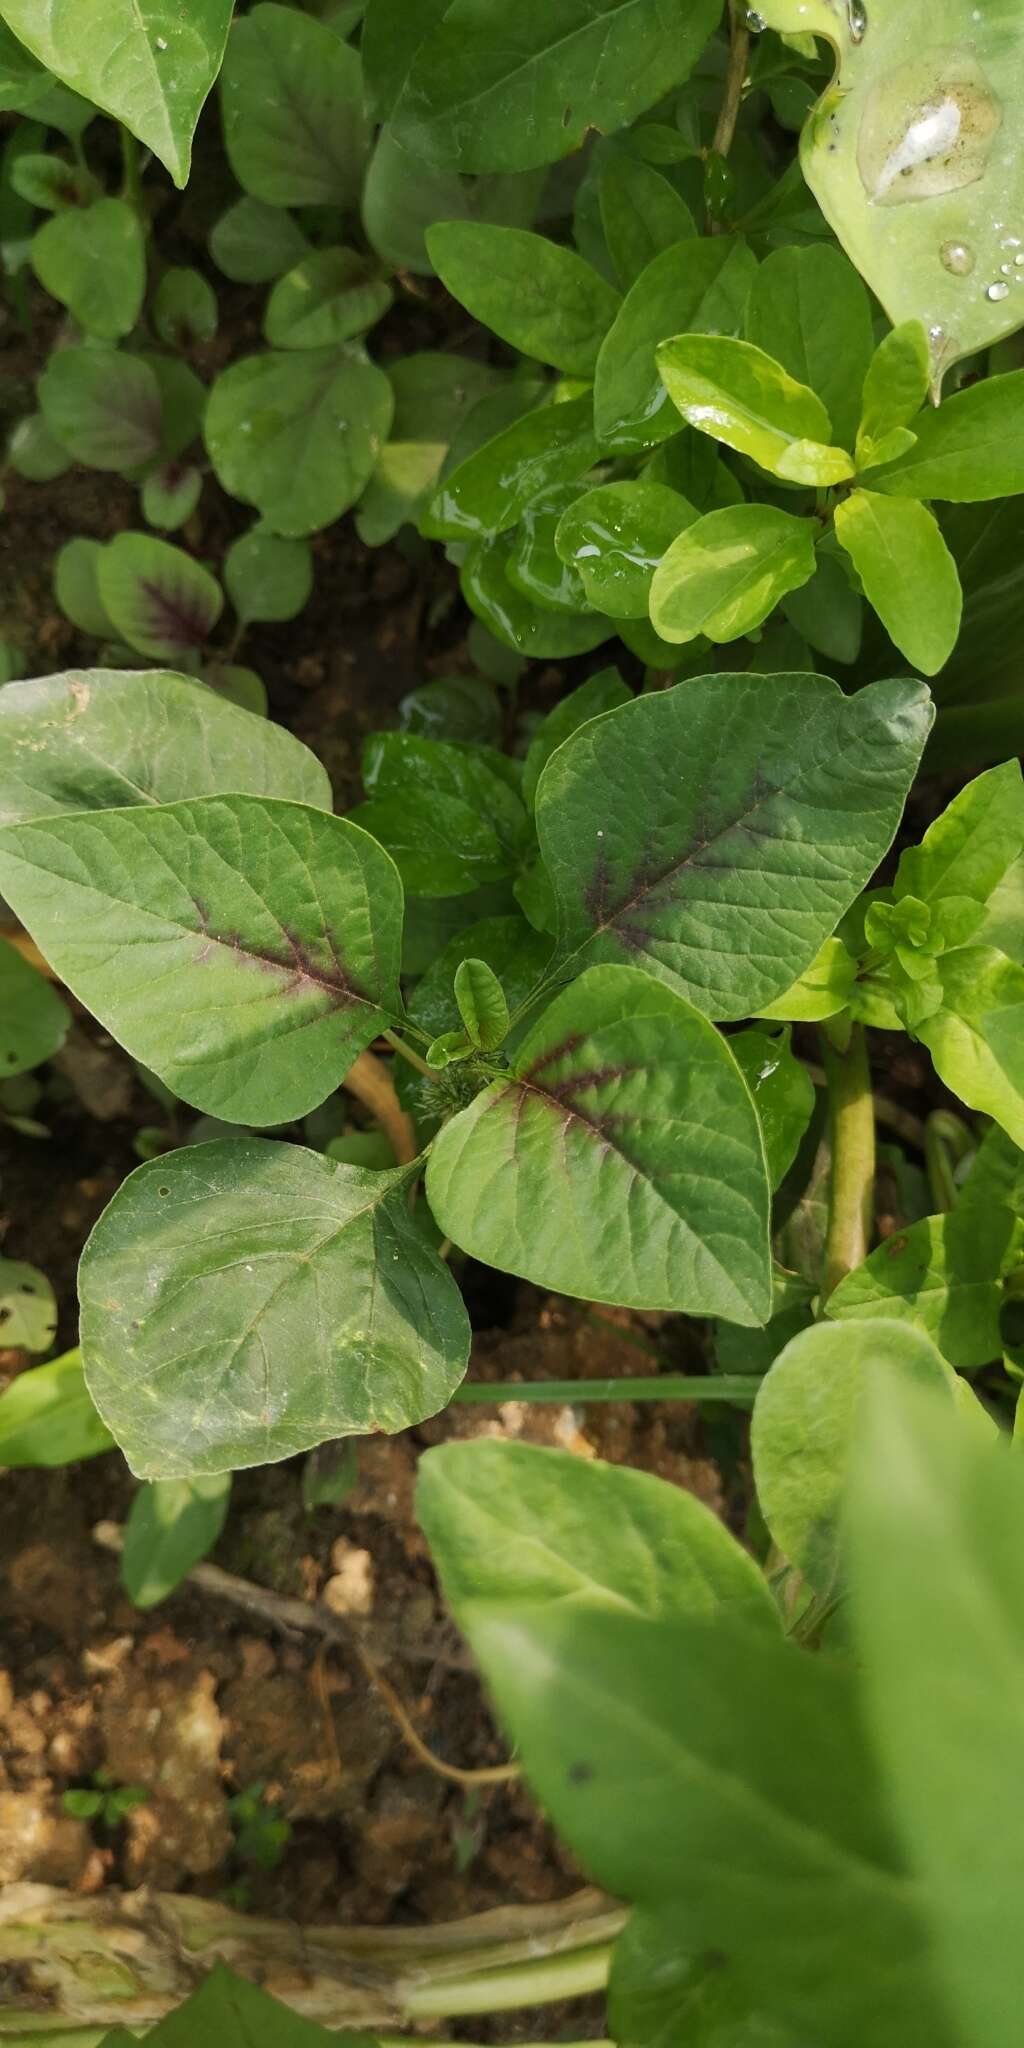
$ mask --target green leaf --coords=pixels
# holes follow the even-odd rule
[[[1019,1463],[1003,1444],[968,1443],[943,1405],[909,1389],[875,1386],[866,1410],[862,1447],[854,1468],[848,1517],[853,1620],[867,1719],[885,1777],[892,1811],[911,1858],[932,1925],[935,1967],[956,2014],[955,2039],[966,2048],[1010,2048],[1016,2039],[1024,1981],[1014,1911],[1021,1819],[1016,1776],[1007,1769],[1022,1681],[1021,1633],[1024,1620],[1024,1530]]]
[[[485,960],[468,955],[459,965],[454,978],[454,995],[465,1031],[474,1047],[491,1052],[502,1044],[508,1034],[510,1021],[509,1005],[501,983]]]
[[[340,247],[314,251],[276,282],[268,300],[263,327],[267,341],[275,348],[323,348],[352,339],[368,330],[389,310],[394,297],[390,286],[356,250]]]
[[[854,474],[854,463],[844,450],[829,445],[832,429],[828,413],[814,392],[788,375],[778,363],[752,344],[728,337],[687,334],[661,344],[656,353],[658,369],[672,404],[692,427],[747,456],[769,472],[790,481],[821,487],[841,482]]]
[[[407,1428],[444,1407],[465,1372],[470,1330],[457,1286],[409,1211],[410,1168],[382,1172],[338,1164],[298,1147],[257,1139],[226,1139],[184,1149],[141,1166],[126,1180],[91,1235],[81,1264],[82,1342],[90,1391],[134,1471],[143,1478],[188,1478],[282,1459],[333,1437]]]
[[[398,139],[433,162],[473,172],[522,170],[556,161],[579,148],[588,129],[610,132],[622,128],[687,77],[718,21],[718,0],[695,0],[666,9],[661,0],[563,0],[554,13],[546,0],[520,0],[513,18],[496,6],[481,9],[477,0],[453,0],[437,23],[430,22],[413,56],[392,114]],[[423,25],[423,7],[414,0],[400,16],[416,30]]]
[[[386,848],[410,893],[422,896],[458,895],[517,871],[529,841],[526,814],[520,799],[477,749],[401,733],[375,735],[367,744],[362,773],[370,798],[350,814]]]
[[[858,489],[835,508],[835,531],[840,542],[853,561],[865,593],[896,646],[926,675],[934,675],[944,666],[956,644],[961,624],[962,594],[955,562],[933,514],[926,506]]]
[[[908,430],[928,400],[931,378],[931,363],[928,335],[919,320],[910,320],[895,328],[882,341],[873,355],[864,383],[860,424],[856,441],[857,470],[866,469],[900,455],[916,443],[916,435]]]
[[[518,916],[483,918],[457,934],[434,959],[413,992],[408,1005],[410,1018],[433,1038],[458,1027],[460,1015],[454,992],[454,978],[463,961],[469,959],[484,960],[500,980],[511,1011],[519,1010],[539,982],[551,950],[551,941]]]
[[[1024,492],[1024,374],[1023,370],[975,383],[953,395],[936,410],[925,411],[915,423],[915,447],[871,474],[872,490],[906,498],[970,502],[993,499]]]
[[[817,547],[814,575],[808,583],[787,594],[782,603],[783,617],[812,649],[825,655],[830,662],[853,664],[860,654],[863,628],[863,600],[851,586],[850,575],[840,554],[831,552],[827,542]]]
[[[612,262],[624,289],[629,289],[658,254],[697,234],[691,211],[669,180],[651,165],[619,149],[609,157],[600,175],[599,194],[601,221]]]
[[[151,2048],[377,2048],[377,2042],[367,2034],[327,2030],[304,2018],[251,1983],[233,1975],[223,1964],[217,1962],[194,1994],[150,2033]]]
[[[793,1162],[815,1107],[815,1089],[807,1069],[792,1053],[789,1031],[775,1035],[754,1026],[729,1038],[729,1047],[745,1079],[756,1106],[764,1140],[770,1183],[773,1190],[777,1190]]]
[[[598,672],[565,696],[545,718],[532,739],[523,769],[522,793],[524,801],[532,810],[541,773],[556,749],[582,725],[592,718],[633,700],[633,693],[623,681],[617,669],[609,668]]]
[[[663,1618],[728,1616],[777,1634],[780,1620],[762,1573],[713,1512],[694,1495],[641,1471],[515,1442],[480,1439],[451,1442],[429,1451],[418,1466],[416,1507],[447,1600],[460,1622],[476,1602],[595,1610]]]
[[[186,15],[175,0],[79,0],[73,9],[48,7],[41,13],[36,0],[3,0],[4,20],[42,65],[63,83],[124,125],[162,161],[179,187],[185,186],[190,166],[192,136],[204,102],[221,66],[231,15],[231,0],[192,0]]]
[[[927,1336],[901,1321],[879,1316],[856,1326],[819,1324],[795,1337],[780,1354],[759,1387],[753,1415],[751,1442],[759,1506],[777,1546],[816,1590],[827,1595],[834,1593],[840,1569],[839,1522],[862,1406],[874,1375],[933,1387],[953,1402],[956,1375]]]
[[[1019,761],[1008,761],[983,773],[966,785],[929,827],[920,845],[902,853],[894,884],[895,901],[912,896],[930,907],[934,928],[949,947],[965,944],[979,932],[988,902],[1024,849],[1024,781]]]
[[[192,464],[169,463],[149,473],[142,486],[141,501],[143,515],[148,525],[167,531],[176,531],[188,522],[200,502],[203,480],[202,472]]]
[[[186,267],[171,267],[162,274],[153,296],[152,315],[155,332],[170,347],[183,350],[213,339],[217,332],[218,318],[217,298],[212,286],[198,270]]]
[[[655,571],[650,588],[650,620],[662,638],[676,645],[704,636],[720,644],[738,639],[761,624],[785,593],[810,580],[815,570],[814,530],[810,522],[764,504],[745,504],[706,514],[678,535]]]
[[[72,346],[52,354],[37,386],[41,411],[51,433],[77,461],[96,469],[130,471],[149,463],[160,453],[163,413],[160,385],[150,363],[120,351]]]
[[[32,1069],[51,1057],[62,1045],[71,1021],[67,1006],[45,977],[24,959],[14,946],[0,937],[0,1082]]]
[[[388,379],[352,343],[343,348],[276,352],[245,358],[223,371],[210,392],[205,428],[206,444],[220,482],[228,493],[256,506],[271,530],[288,537],[304,537],[331,523],[355,502],[371,475],[392,421],[393,395]]]
[[[494,385],[496,372],[463,356],[430,352],[389,361],[387,373],[394,393],[395,409],[389,442],[379,453],[375,469],[357,510],[356,521],[360,539],[374,547],[393,537],[404,522],[412,522],[437,479],[448,448],[463,420]]]
[[[748,1325],[766,1319],[771,1297],[767,1234],[768,1190],[761,1137],[751,1099],[723,1039],[680,997],[632,967],[593,968],[555,999],[518,1047],[509,1077],[497,1081],[443,1128],[433,1147],[427,1170],[427,1196],[439,1227],[469,1254],[549,1288],[586,1299],[725,1316]],[[632,1225],[624,1235],[615,1223],[627,1211]]]
[[[659,1909],[635,1910],[614,1948],[608,1993],[609,2023],[615,2039],[627,2048],[676,2048],[684,2041],[696,2048],[797,2048],[791,2034],[763,2016],[755,2016],[719,1951],[703,1956],[686,1948],[679,1908],[674,1903]]]
[[[119,1579],[126,1593],[137,1609],[150,1609],[169,1596],[197,1563],[205,1557],[217,1542],[227,1516],[230,1494],[230,1476],[223,1474],[192,1480],[158,1480],[144,1484],[135,1495],[125,1526]]]
[[[41,414],[35,413],[22,418],[11,431],[6,448],[7,461],[17,474],[32,482],[49,482],[65,474],[71,465],[68,452],[53,436]]]
[[[799,1022],[819,1022],[837,1014],[848,1006],[856,984],[857,962],[840,939],[827,939],[805,972],[774,1002],[761,1006],[756,1014],[762,1018]]]
[[[533,603],[511,581],[505,571],[515,547],[515,536],[506,533],[482,539],[468,554],[461,575],[461,590],[471,609],[502,644],[529,658],[561,658],[587,652],[611,637],[614,625],[608,617],[590,612],[566,615]]]
[[[57,1325],[57,1306],[52,1286],[46,1276],[34,1266],[0,1257],[0,1342],[5,1348],[12,1347],[35,1352],[44,1352],[50,1349]]]
[[[1019,1146],[1024,1146],[1024,970],[990,947],[964,946],[943,955],[934,964],[941,995],[941,1007],[912,1026],[915,1035],[928,1047],[940,1078],[967,1106],[995,1118]]]
[[[1021,1259],[1022,1231],[1010,1210],[988,1207],[979,1215],[977,1207],[961,1202],[951,1214],[930,1216],[913,1223],[886,1240],[831,1293],[826,1314],[842,1322],[883,1316],[907,1322],[928,1335],[949,1364],[959,1369],[979,1368],[998,1358],[1002,1349],[999,1320],[1003,1278]]]
[[[133,207],[121,199],[101,198],[92,205],[54,214],[34,235],[31,252],[33,268],[43,288],[67,308],[83,329],[99,338],[114,341],[129,333],[138,321],[145,293],[146,275],[145,243],[139,218]]]
[[[254,529],[232,543],[225,556],[223,569],[225,586],[240,622],[247,624],[257,621],[284,621],[295,617],[303,610],[313,590],[313,565],[311,551],[307,541],[283,538]]]
[[[214,577],[183,551],[143,533],[122,533],[104,547],[98,559],[97,572],[100,599],[119,636],[136,651],[158,661],[193,656],[206,645],[223,607],[223,595]]]
[[[825,408],[840,445],[851,447],[858,424],[860,396],[872,357],[873,337],[869,299],[859,276],[844,254],[825,243],[802,248],[790,246],[773,251],[755,274],[747,307],[745,337],[781,365],[791,378],[816,393]]]
[[[218,699],[195,680],[156,671],[139,672],[96,669],[70,672],[9,685],[0,694],[0,824],[6,825],[54,814],[173,802],[187,795],[242,793],[288,798],[329,811],[331,790],[325,771],[312,753],[283,728],[255,718]]]
[[[58,553],[54,565],[54,595],[68,619],[83,632],[95,637],[113,640],[115,632],[99,596],[98,567],[103,550],[102,543],[82,537],[77,537],[65,543]]]
[[[686,239],[657,256],[631,287],[601,349],[595,374],[594,405],[595,430],[602,445],[619,453],[648,449],[680,431],[679,418],[658,373],[656,354],[659,343],[678,333],[737,334],[742,328],[756,260],[746,244],[736,238]]]
[[[297,804],[243,795],[42,819],[0,832],[0,886],[62,980],[129,1051],[186,1101],[226,1121],[257,1125],[286,1122],[311,1110],[330,1093],[383,1024],[403,1014],[397,982],[403,893],[388,855],[353,823]]]
[[[677,537],[698,518],[694,509],[682,495],[660,484],[642,480],[603,484],[582,494],[562,516],[555,538],[560,558],[576,571],[592,604],[615,618],[647,618],[653,573]]]
[[[368,0],[363,26],[362,49],[368,103],[375,118],[383,122],[387,120],[403,87],[412,61],[422,43],[448,10],[449,0]]]
[[[552,487],[536,496],[525,506],[513,536],[505,567],[508,582],[532,603],[541,608],[576,617],[591,610],[582,581],[576,571],[561,560],[556,549],[556,535],[562,515],[585,491],[585,482],[581,479]]]
[[[235,282],[258,283],[270,282],[294,266],[308,251],[309,245],[304,234],[289,213],[246,194],[232,204],[217,221],[210,234],[210,250],[214,261],[223,273]]]
[[[925,686],[902,681],[872,685],[848,699],[824,677],[795,676],[711,675],[641,699],[590,723],[565,742],[543,772],[537,795],[537,824],[542,854],[560,905],[560,958],[580,966],[598,960],[628,960],[669,983],[707,1014],[720,1019],[747,1017],[777,999],[810,965],[891,844],[933,715]]]
[[[367,172],[362,201],[363,231],[374,250],[390,265],[429,277],[434,271],[426,246],[426,235],[436,222],[460,219],[526,227],[533,221],[544,173],[536,171],[463,179],[453,170],[439,169],[402,145],[389,126],[380,131]]]
[[[522,229],[451,220],[434,225],[426,236],[430,260],[446,288],[474,317],[512,347],[571,376],[592,376],[602,340],[622,303],[617,292],[580,256],[540,235]]]
[[[298,11],[263,0],[232,28],[221,81],[225,144],[234,175],[247,193],[270,206],[313,205],[351,206],[358,198],[370,137],[363,109],[359,54],[320,22]]]
[[[515,525],[530,501],[540,493],[584,474],[597,460],[598,451],[593,432],[591,400],[587,397],[547,405],[529,412],[444,476],[421,516],[420,529],[428,538],[457,540],[501,533]]]
[[[114,1448],[114,1440],[99,1417],[85,1385],[80,1352],[75,1349],[48,1363],[19,1373],[0,1398],[0,1468],[60,1467]]]
[[[476,675],[455,674],[439,677],[408,692],[399,703],[399,728],[419,737],[499,746],[504,722],[503,713],[494,684]]]

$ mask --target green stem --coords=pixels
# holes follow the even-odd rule
[[[445,1980],[410,1991],[404,2003],[411,2018],[442,2018],[517,2010],[525,2006],[558,2002],[603,1990],[607,1985],[613,1945],[607,1944],[560,1957],[544,1958],[459,1979]]]
[[[926,1121],[924,1149],[930,1192],[937,1213],[951,1213],[959,1197],[954,1168],[974,1149],[975,1138],[966,1125],[950,1112],[939,1110],[931,1114]]]
[[[125,126],[120,125],[120,141],[122,165],[122,179],[121,196],[143,220],[144,216],[138,145],[136,139]]]
[[[824,1304],[841,1280],[864,1261],[868,1252],[873,1222],[875,1167],[875,1116],[864,1026],[854,1023],[846,1049],[840,1052],[824,1030],[820,1036],[829,1097],[832,1160],[828,1218],[821,1297]]]
[[[393,1031],[387,1029],[381,1034],[393,1050],[400,1055],[419,1072],[436,1082],[437,1076],[424,1059],[410,1047]]]
[[[507,1402],[586,1404],[616,1401],[658,1401],[719,1402],[739,1406],[752,1405],[759,1382],[754,1375],[713,1375],[702,1377],[666,1374],[648,1378],[567,1379],[524,1382],[464,1382],[451,1398],[456,1403],[476,1405],[501,1405]]]
[[[735,0],[730,0],[731,44],[723,98],[710,153],[727,157],[733,141],[740,108],[750,49],[750,33]]]

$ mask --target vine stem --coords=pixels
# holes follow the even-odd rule
[[[740,108],[750,49],[750,32],[735,0],[730,0],[731,42],[724,94],[711,147],[711,154],[727,157],[733,141]]]
[[[828,1217],[821,1296],[824,1304],[841,1280],[864,1261],[868,1253],[873,1220],[876,1156],[874,1103],[864,1027],[854,1023],[846,1049],[840,1050],[823,1030],[820,1037],[828,1089],[832,1159]]]
[[[410,1047],[393,1031],[387,1029],[381,1034],[391,1048],[422,1074],[435,1081],[437,1076],[424,1059]]]

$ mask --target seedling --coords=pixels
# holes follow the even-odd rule
[[[149,1794],[144,1787],[116,1784],[107,1770],[100,1768],[93,1773],[89,1786],[67,1789],[62,1796],[62,1805],[65,1813],[73,1818],[96,1822],[101,1829],[111,1833],[121,1826],[131,1811],[148,1801]]]

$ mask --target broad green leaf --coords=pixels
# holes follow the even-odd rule
[[[1018,857],[1008,868],[987,902],[983,920],[975,935],[978,943],[995,948],[1024,966],[1024,857]]]
[[[57,1325],[57,1306],[52,1286],[45,1274],[32,1265],[0,1257],[0,1345],[42,1353],[50,1349]],[[6,1015],[0,1034],[6,1030]]]
[[[1018,1145],[1024,1146],[1024,969],[990,947],[965,945],[941,956],[934,965],[941,992],[941,1007],[913,1026],[914,1033],[929,1049],[939,1077],[969,1107],[993,1117]]]
[[[152,317],[155,331],[168,346],[183,350],[215,338],[218,324],[218,308],[216,294],[208,280],[197,270],[187,267],[170,267],[162,275],[153,294]]]
[[[958,639],[963,599],[956,566],[935,517],[926,506],[858,488],[835,509],[835,534],[851,558],[867,597],[897,648],[925,675],[934,675],[945,665]]]
[[[33,482],[49,482],[65,474],[72,464],[67,450],[53,436],[40,413],[28,415],[18,422],[11,432],[6,445],[6,460],[17,474]]]
[[[762,1005],[756,1013],[762,1018],[799,1022],[819,1022],[837,1014],[848,1006],[856,982],[857,962],[839,938],[831,938],[826,941],[807,969],[775,1002]]]
[[[0,1468],[58,1467],[100,1454],[114,1447],[114,1440],[99,1417],[85,1384],[80,1353],[75,1349],[48,1363],[19,1373],[0,1398]]]
[[[632,701],[633,693],[623,681],[617,669],[609,668],[598,672],[565,696],[546,717],[534,735],[524,764],[522,790],[524,802],[532,809],[540,776],[552,754],[581,725],[606,711]]]
[[[793,1162],[815,1107],[815,1087],[806,1068],[792,1053],[789,1032],[773,1034],[754,1026],[729,1038],[729,1047],[746,1080],[757,1109],[763,1135],[771,1188],[777,1190]]]
[[[932,1216],[916,1221],[883,1242],[866,1261],[847,1276],[829,1297],[827,1315],[843,1322],[884,1316],[912,1324],[930,1337],[949,1364],[959,1369],[979,1368],[998,1358],[1002,1349],[999,1320],[1003,1277],[1021,1260],[1022,1229],[1008,1209],[987,1208],[983,1216],[974,1207],[959,1205],[951,1214]]]
[[[529,502],[541,492],[583,475],[597,460],[598,451],[593,432],[591,400],[587,397],[551,404],[530,412],[444,476],[420,518],[420,529],[428,538],[456,540],[498,534],[515,525]]]
[[[660,637],[674,644],[689,642],[703,635],[713,642],[725,643],[739,638],[761,624],[783,595],[811,579],[815,568],[814,529],[809,521],[764,504],[751,503],[708,513],[680,533],[656,568],[650,588],[650,618]]]
[[[409,1211],[410,1168],[382,1172],[341,1165],[301,1148],[260,1139],[226,1139],[187,1148],[138,1168],[122,1186],[91,1235],[80,1268],[83,1355],[92,1396],[138,1477],[187,1479],[285,1458],[336,1436],[402,1429],[444,1407],[466,1370],[470,1329],[456,1284]]]
[[[114,630],[100,598],[98,580],[98,564],[103,551],[103,544],[84,537],[76,537],[65,544],[57,554],[54,565],[54,594],[65,615],[83,632],[98,638],[115,639]]]
[[[236,361],[218,378],[210,394],[206,420],[206,444],[220,482],[228,493],[256,506],[270,529],[288,537],[305,537],[337,519],[357,499],[371,475],[390,428],[394,403],[390,382],[353,343],[341,348],[272,352]],[[289,11],[288,20],[302,19]]]
[[[389,441],[380,451],[374,471],[355,514],[360,538],[373,547],[391,538],[405,521],[414,521],[420,507],[436,481],[449,446],[463,420],[483,396],[493,388],[498,373],[466,357],[439,352],[412,355],[389,362],[387,372],[394,394],[395,408]]]
[[[979,932],[989,900],[1024,849],[1024,782],[1019,761],[1008,761],[983,773],[966,785],[929,827],[920,845],[902,853],[894,885],[894,898],[913,897],[928,905],[935,926],[948,948],[965,944]]]
[[[579,479],[544,490],[528,502],[515,529],[505,567],[506,576],[513,587],[536,606],[576,617],[591,609],[585,588],[575,569],[563,562],[556,549],[556,535],[562,515],[586,490],[585,479]]]
[[[905,453],[917,440],[909,428],[927,402],[931,379],[931,362],[928,336],[920,320],[908,320],[885,336],[875,351],[864,382],[860,423],[856,440],[857,470],[866,469]]]
[[[0,937],[0,1081],[30,1070],[51,1057],[62,1045],[71,1021],[67,1006],[43,974],[25,960],[14,946]]]
[[[230,1476],[221,1474],[193,1480],[160,1480],[144,1483],[135,1496],[125,1525],[120,1571],[121,1585],[137,1608],[148,1609],[158,1604],[174,1591],[194,1565],[207,1555],[219,1537],[227,1515],[230,1493]]]
[[[915,420],[915,446],[871,475],[872,490],[906,498],[970,502],[994,499],[1024,492],[1024,369],[971,384]]]
[[[185,186],[190,166],[192,137],[202,106],[221,66],[232,10],[231,0],[193,0],[185,14],[175,0],[74,0],[74,4],[39,7],[38,0],[3,0],[3,18],[25,46],[55,77],[127,127],[161,160],[179,187]]]
[[[408,692],[399,703],[399,728],[422,738],[463,741],[498,747],[502,735],[504,719],[496,688],[492,683],[476,675],[455,674],[439,677]]]
[[[783,1350],[760,1385],[754,1409],[751,1438],[757,1496],[761,1511],[777,1546],[817,1591],[831,1596],[840,1575],[840,1515],[862,1409],[873,1375],[933,1387],[952,1403],[957,1380],[931,1339],[905,1322],[881,1316],[856,1324],[819,1324],[795,1337]]]
[[[430,31],[443,19],[450,0],[368,0],[364,21],[361,45],[368,103],[375,118],[386,122],[402,89],[414,56]]]
[[[297,223],[287,211],[245,194],[232,204],[217,221],[210,234],[210,252],[218,268],[233,281],[251,283],[270,282],[296,265],[309,250],[309,244]]]
[[[607,616],[584,611],[578,615],[560,613],[533,603],[511,581],[505,571],[515,545],[515,535],[506,533],[481,539],[466,557],[461,576],[461,588],[468,605],[499,642],[526,657],[557,659],[589,651],[610,638],[615,627]]]
[[[429,26],[413,57],[391,117],[400,140],[432,161],[464,171],[514,171],[554,162],[579,148],[588,129],[610,132],[626,125],[687,78],[719,18],[718,0],[691,0],[666,7],[661,0],[560,0],[554,11],[547,0],[520,0],[514,13],[473,0],[452,0],[439,21]],[[423,8],[418,3],[406,10],[415,27],[422,23]]]
[[[600,175],[599,196],[601,220],[609,252],[623,288],[628,290],[658,254],[697,234],[691,212],[677,190],[657,168],[620,149],[609,156]]]
[[[150,363],[120,351],[73,346],[53,353],[38,383],[39,404],[49,430],[77,461],[98,469],[131,471],[153,460],[161,451],[163,408],[160,385]]]
[[[742,330],[747,300],[757,265],[751,250],[737,238],[721,237],[684,240],[657,256],[632,286],[601,348],[595,373],[594,406],[595,429],[602,446],[620,452],[648,449],[680,431],[679,417],[658,374],[657,345],[679,333],[737,334]]]
[[[474,956],[467,956],[460,964],[454,976],[453,991],[465,1032],[474,1046],[486,1051],[495,1050],[508,1036],[510,1018],[509,1004],[501,983],[486,961]]]
[[[148,525],[166,531],[176,531],[185,525],[197,508],[202,494],[203,476],[198,467],[191,464],[170,463],[150,472],[142,483],[141,502],[143,515]]]
[[[1024,1606],[1024,1518],[1019,1463],[1005,1445],[968,1443],[943,1405],[909,1389],[876,1386],[867,1409],[862,1444],[854,1468],[847,1524],[854,1629],[867,1719],[886,1780],[891,1809],[918,1876],[921,1898],[933,1922],[935,1963],[957,2017],[955,2039],[966,2048],[1013,2048],[1018,2036],[1024,1972],[1014,1923],[1023,1814],[1012,1757],[1024,1671],[1021,1647]]]
[[[313,565],[311,551],[307,541],[283,538],[254,529],[231,544],[224,559],[223,574],[228,595],[241,622],[290,620],[302,611],[313,590]]]
[[[662,343],[656,353],[658,369],[673,406],[693,428],[753,459],[763,469],[790,481],[817,486],[836,484],[854,475],[853,460],[844,450],[830,445],[831,422],[825,407],[813,391],[790,376],[775,360],[749,343],[721,335],[686,334]]]
[[[33,267],[43,287],[72,313],[80,327],[99,338],[114,341],[129,333],[136,324],[142,307],[146,281],[145,241],[137,212],[124,200],[103,197],[91,205],[55,214],[34,235],[31,253]]]
[[[484,959],[500,980],[512,1012],[519,1010],[540,980],[551,951],[551,940],[532,928],[521,916],[484,918],[467,926],[444,946],[416,986],[408,1005],[410,1018],[433,1038],[459,1027],[460,1015],[454,992],[454,978],[464,959]]]
[[[148,2037],[152,2048],[377,2048],[376,2041],[367,2034],[327,2030],[296,2013],[248,1981],[234,1975],[218,1961],[197,1990],[182,2006],[162,2020]]]
[[[783,617],[810,648],[825,655],[829,661],[847,665],[856,662],[861,650],[864,607],[862,598],[852,587],[849,572],[841,555],[831,551],[827,541],[816,549],[815,573],[808,583],[787,594],[782,603]]]
[[[615,618],[647,618],[653,574],[679,534],[694,522],[698,514],[683,496],[663,485],[640,480],[603,484],[582,494],[563,515],[556,532],[556,546],[563,561],[578,573],[585,591],[593,605]]]
[[[780,1620],[764,1576],[717,1516],[690,1492],[638,1470],[519,1443],[479,1439],[445,1444],[428,1452],[418,1466],[416,1506],[446,1598],[460,1621],[471,1603],[587,1608],[663,1619],[728,1616],[777,1634]]]
[[[387,849],[410,893],[423,896],[458,895],[515,872],[528,849],[527,815],[519,798],[476,748],[421,738],[409,733],[388,733],[371,737],[364,755],[363,776],[369,799],[350,814]]]
[[[683,2041],[691,2048],[798,2048],[793,2036],[770,2019],[752,2014],[749,2004],[718,1951],[704,1956],[686,1947],[683,1914],[675,1904],[656,1909],[634,1911],[614,1950],[608,1991],[609,2025],[616,2041],[628,2048],[678,2048]]]
[[[825,677],[710,675],[635,701],[583,727],[560,748],[543,773],[536,797],[540,848],[560,906],[560,957],[579,966],[598,960],[628,960],[667,982],[709,1015],[722,1019],[748,1017],[778,999],[810,965],[891,844],[933,715],[926,687],[905,681],[875,684],[848,699]]]
[[[588,1874],[614,1894],[650,1910],[676,1909],[682,1949],[712,1952],[753,2007],[791,2025],[799,2041],[829,2048],[954,2048],[958,2038],[943,2017],[917,1887],[902,1866],[857,1706],[855,1675],[845,1664],[818,1656],[723,1616],[667,1620],[559,1603],[521,1605],[469,1602],[462,1622],[535,1792]],[[718,2043],[737,2043],[730,2029]]]
[[[872,356],[873,341],[870,303],[862,282],[845,255],[825,243],[802,248],[790,246],[773,251],[755,274],[747,307],[745,338],[780,364],[792,379],[815,392],[824,405],[838,441],[845,449],[852,445],[858,422],[861,392]]]
[[[477,320],[523,354],[549,364],[571,376],[591,377],[602,341],[622,302],[615,291],[583,258],[543,236],[516,228],[450,220],[431,227],[426,238],[430,260],[446,288]]]
[[[70,672],[6,686],[0,695],[0,826],[60,813],[174,802],[182,797],[234,793],[281,797],[329,811],[332,799],[327,775],[313,754],[284,729],[240,711],[191,679],[158,671],[96,670]]]
[[[193,656],[206,645],[223,609],[223,595],[214,577],[181,549],[142,533],[122,533],[104,547],[96,565],[100,600],[119,636],[134,650],[158,661]]]
[[[768,1188],[761,1136],[751,1098],[725,1043],[698,1011],[633,967],[594,967],[555,999],[516,1050],[512,1069],[444,1127],[432,1148],[427,1171],[427,1197],[440,1228],[468,1254],[552,1289],[583,1298],[725,1316],[747,1325],[766,1320],[771,1297],[767,1234]],[[632,1226],[624,1235],[617,1222],[627,1212]]]
[[[367,171],[362,198],[363,227],[369,244],[388,265],[426,276],[434,275],[425,237],[438,221],[481,221],[503,226],[528,227],[534,218],[544,174],[539,170],[466,179],[453,170],[439,169],[402,145],[388,125],[379,134]]]
[[[294,9],[263,0],[232,28],[221,81],[225,144],[232,169],[247,194],[271,206],[318,205],[351,206],[358,196],[370,139],[362,102],[361,68],[357,52],[320,22]]]
[[[298,804],[242,795],[41,819],[0,832],[0,886],[62,980],[129,1051],[185,1100],[226,1121],[257,1125],[286,1122],[311,1110],[330,1093],[384,1023],[402,1014],[398,975],[402,909],[401,884],[388,855],[354,824]]]
[[[369,329],[388,311],[394,297],[390,286],[357,251],[342,247],[314,251],[276,282],[269,298],[264,319],[264,334],[273,348],[323,348],[352,339]]]

